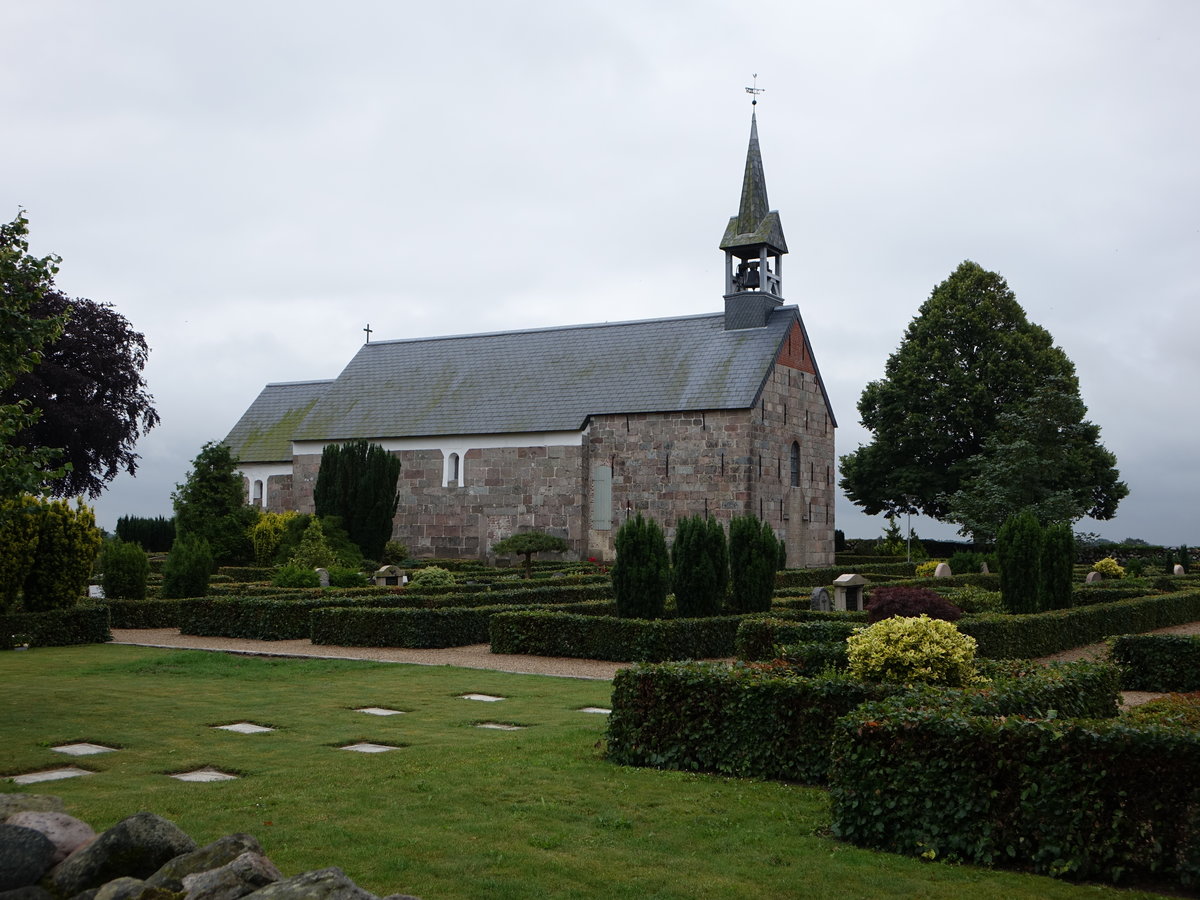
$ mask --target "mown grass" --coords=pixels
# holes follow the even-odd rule
[[[924,862],[852,848],[827,837],[828,810],[824,792],[802,786],[619,767],[603,760],[604,717],[578,710],[610,703],[609,683],[456,669],[333,661],[270,659],[116,646],[95,646],[0,653],[0,777],[75,763],[96,773],[92,776],[19,788],[3,781],[0,790],[57,793],[74,813],[102,829],[143,808],[173,820],[202,843],[234,831],[254,834],[286,875],[334,864],[377,895],[404,892],[435,898],[603,897],[607,898],[878,897],[980,898],[1114,896],[1119,892],[1014,873]],[[242,775],[236,782],[182,783],[165,775],[205,766]],[[121,747],[117,753],[71,759],[48,748],[76,740]],[[359,739],[401,746],[388,754],[358,754],[336,748]],[[210,727],[245,720],[278,729],[270,734],[240,735]],[[404,709],[405,715],[380,718],[353,711],[361,705]],[[528,725],[517,733],[477,729],[480,720]],[[458,699],[466,691],[505,696],[498,704]]]

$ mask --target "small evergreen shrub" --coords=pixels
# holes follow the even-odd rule
[[[960,633],[952,623],[923,616],[916,618],[888,618],[848,637],[849,672],[852,676],[868,682],[883,682],[909,685],[919,683],[961,687],[969,684],[976,679],[974,664],[976,644],[975,639]]]
[[[938,566],[943,561],[939,560],[928,560],[917,565],[915,572],[916,577],[930,577],[934,576]],[[950,569],[953,573],[953,568]]]
[[[272,586],[287,588],[315,588],[319,586],[319,576],[315,569],[288,563],[278,568],[272,575],[270,579]]]
[[[981,572],[985,559],[984,554],[973,551],[957,551],[947,561],[952,572],[957,575]]]
[[[1041,590],[1039,597],[1039,610],[1066,609],[1072,606],[1075,550],[1073,533],[1069,524],[1058,523],[1047,526],[1043,531],[1040,560]]]
[[[406,544],[399,541],[387,541],[384,545],[381,560],[382,565],[400,565],[408,559],[409,555],[409,550]]]
[[[115,539],[104,546],[100,558],[102,588],[106,599],[144,600],[146,596],[146,589],[150,566],[148,555],[138,544]]]
[[[1146,566],[1146,562],[1142,557],[1134,556],[1127,559],[1124,565],[1127,575],[1134,578],[1141,577],[1145,572]]]
[[[439,566],[427,566],[416,571],[411,577],[409,583],[410,589],[419,589],[431,587],[451,586],[456,583],[454,574],[446,569]]]
[[[354,588],[367,587],[370,583],[368,577],[362,572],[352,568],[338,567],[333,567],[328,570],[330,586],[338,588]]]
[[[778,567],[778,542],[769,525],[752,515],[733,517],[729,531],[729,550],[731,587],[727,611],[734,613],[766,612],[770,610],[775,584],[775,573]]]
[[[320,519],[313,516],[305,529],[295,553],[288,561],[288,566],[303,569],[328,568],[335,564],[336,558],[325,537],[324,528]]]
[[[946,600],[939,594],[926,588],[899,586],[885,586],[874,588],[867,600],[866,607],[868,625],[893,617],[903,617],[910,618],[925,615],[930,618],[953,622],[961,618],[964,611]]]
[[[1093,564],[1092,569],[1107,578],[1119,579],[1124,577],[1125,573],[1124,568],[1119,565],[1116,560],[1110,557],[1106,557]]]
[[[696,516],[681,519],[677,524],[671,551],[672,581],[678,614],[683,617],[696,617],[718,615],[724,603],[729,579],[729,556],[724,530],[719,521]]]
[[[1033,513],[1027,509],[1007,519],[998,531],[997,541],[1000,564],[1001,590],[1006,607],[1013,613],[1034,613],[1039,611],[1039,603],[1042,592],[1041,581],[1041,557],[1042,529]]]
[[[207,593],[209,582],[214,566],[213,554],[206,540],[188,533],[177,537],[164,566],[161,595],[164,599],[202,597]]]
[[[654,619],[662,617],[669,586],[669,558],[664,534],[660,526],[651,519],[644,519],[639,512],[635,518],[623,523],[615,537],[616,560],[612,569],[612,582],[620,617]]]
[[[1179,562],[1185,575],[1190,573],[1190,552],[1187,545],[1182,545],[1178,548]]]

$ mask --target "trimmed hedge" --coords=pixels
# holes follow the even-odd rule
[[[845,671],[848,666],[848,643],[843,641],[809,641],[783,645],[778,648],[778,658],[787,665],[788,671],[793,674],[806,675],[816,675],[828,670]]]
[[[391,598],[383,597],[376,599],[322,596],[304,599],[242,598],[200,598],[185,600],[181,602],[179,627],[182,634],[191,635],[239,638],[265,641],[309,639],[311,632],[311,615],[314,610],[327,607],[350,606],[387,605]]]
[[[109,612],[106,606],[95,604],[87,604],[69,608],[30,613],[19,613],[0,615],[0,649],[12,649],[14,635],[26,635],[31,647],[66,646],[109,642],[113,640],[109,626]]]
[[[1120,881],[1131,876],[1177,879],[1186,885],[1200,880],[1200,734],[1182,730],[1128,727],[1119,720],[1091,721],[972,716],[957,708],[910,708],[896,699],[863,706],[835,724],[830,789],[834,835],[860,846],[911,855],[981,864],[1027,867],[1047,875]]]
[[[608,756],[617,763],[799,781],[812,784],[824,783],[828,770],[835,722],[865,702],[897,696],[900,706],[921,706],[993,715],[1034,716],[1056,713],[1099,717],[1116,715],[1118,697],[1114,667],[1093,663],[1074,663],[1048,668],[993,664],[994,681],[976,688],[953,690],[864,683],[843,673],[824,673],[810,678],[776,673],[758,666],[688,663],[637,666],[618,672],[614,680],[612,708],[608,728]]]
[[[1157,634],[1153,635],[1122,635],[1110,640],[1110,657],[1122,670],[1122,689],[1159,692],[1185,692],[1200,691],[1200,636]]]
[[[865,625],[865,613],[836,613],[839,618],[820,621],[802,621],[786,620],[778,616],[747,618],[742,621],[736,633],[734,653],[738,659],[749,661],[769,660],[775,658],[775,648],[780,645],[813,642],[829,642],[844,641],[858,627]],[[846,622],[849,616],[855,617]]]
[[[732,656],[738,626],[743,617],[727,616],[687,619],[617,619],[552,611],[517,611],[498,613],[492,617],[490,631],[492,653],[524,654],[617,661],[643,661],[647,662]]]
[[[313,644],[368,647],[434,648],[486,643],[489,638],[489,622],[494,613],[513,610],[513,606],[499,605],[437,609],[393,608],[376,609],[356,607],[326,608],[313,610],[311,614],[311,636]]]
[[[1200,620],[1200,591],[1191,590],[1062,610],[1023,615],[986,614],[966,617],[956,623],[960,631],[976,638],[978,656],[993,658],[1036,658],[1101,641],[1112,635],[1145,633],[1156,629]]]
[[[173,628],[179,627],[181,616],[181,606],[184,601],[176,599],[149,599],[140,601],[126,600],[106,600],[102,603],[109,609],[111,627],[127,629]]]
[[[775,578],[775,589],[806,587],[810,588],[832,585],[833,581],[842,574],[855,573],[869,577],[873,575],[887,575],[903,577],[913,577],[917,563],[901,562],[865,562],[855,565],[840,563],[833,567],[804,569],[788,569],[777,572]]]

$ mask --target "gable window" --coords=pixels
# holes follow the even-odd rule
[[[790,455],[790,483],[792,487],[800,487],[800,450],[798,442],[794,441],[791,446]]]

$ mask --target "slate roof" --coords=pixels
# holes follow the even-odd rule
[[[770,211],[757,130],[756,115],[752,113],[752,122],[738,216],[730,217],[719,249],[733,251],[753,249],[764,243],[777,252],[787,253],[787,246],[778,212]]]
[[[268,384],[235,425],[224,442],[242,462],[289,462],[292,458],[292,434],[313,408],[321,395],[334,381],[326,380]]]
[[[795,305],[774,309],[766,327],[725,331],[723,313],[686,317],[435,338],[365,343],[340,376],[319,393],[319,398],[290,437],[318,441],[447,435],[578,430],[593,414],[683,411],[748,408],[753,405],[793,321],[800,321]]]

